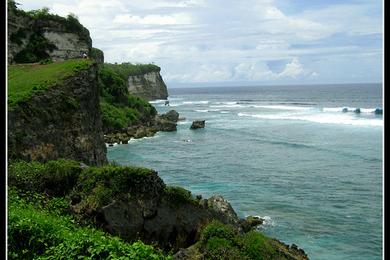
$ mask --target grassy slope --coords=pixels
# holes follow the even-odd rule
[[[8,198],[9,202],[8,223],[8,259],[121,259],[171,259],[171,257],[165,255],[160,251],[155,249],[151,246],[144,244],[140,241],[132,243],[127,243],[121,239],[90,227],[81,227],[74,224],[75,220],[64,212],[63,208],[66,204],[63,198],[53,198],[45,201],[45,203],[40,202],[45,196],[33,193],[29,193],[27,197],[30,202],[18,195],[19,190],[11,189]],[[37,204],[46,205],[43,207],[37,207]]]
[[[12,65],[8,66],[8,102],[9,108],[11,108],[20,102],[28,99],[36,93],[62,82],[66,78],[75,74],[81,70],[88,68],[93,62],[92,60],[80,59],[73,59],[75,60],[70,60],[43,65],[37,64],[28,64]]]

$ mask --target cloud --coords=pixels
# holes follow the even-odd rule
[[[307,1],[303,4],[297,1],[253,0],[240,1],[228,0],[134,0],[130,1],[120,0],[105,1],[101,0],[43,0],[39,2],[31,0],[18,0],[23,3],[22,8],[40,8],[47,5],[52,12],[64,16],[70,13],[76,13],[81,23],[89,29],[94,46],[103,50],[106,62],[154,62],[162,67],[162,75],[168,82],[243,81],[288,82],[304,82],[308,80],[315,80],[319,82],[334,81],[333,75],[338,75],[339,80],[347,81],[354,75],[361,75],[369,80],[382,79],[382,5],[376,1],[362,0],[350,3],[346,2],[339,4],[335,1],[327,2]],[[278,61],[277,70],[268,66]]]
[[[142,17],[134,15],[128,14],[122,14],[114,17],[113,23],[120,24],[138,24],[157,25],[161,25],[184,24],[189,24],[191,23],[191,19],[188,15],[184,14],[164,15],[149,15]]]
[[[297,58],[294,58],[290,63],[286,64],[285,69],[278,75],[281,77],[290,77],[295,78],[298,76],[303,74],[304,72],[302,65]]]

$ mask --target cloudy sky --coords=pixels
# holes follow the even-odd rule
[[[200,85],[281,84],[374,82],[382,82],[383,40],[383,4],[381,0],[196,0],[28,0],[17,0],[21,9],[28,10],[48,7],[50,12],[65,16],[71,13],[76,14],[82,24],[89,29],[94,46],[104,51],[106,62],[120,62],[145,63],[153,62],[162,68],[162,76],[169,86],[184,86],[191,83]]]

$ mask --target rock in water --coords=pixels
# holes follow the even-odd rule
[[[264,219],[261,218],[256,216],[248,216],[246,219],[246,221],[251,228],[254,227],[258,226],[262,224],[263,224],[264,220]]]
[[[342,110],[343,114],[344,113],[348,112],[348,108],[344,107]]]
[[[174,110],[170,110],[170,111],[166,113],[161,115],[160,118],[168,120],[173,122],[177,122],[179,118],[179,114],[178,112]]]
[[[354,111],[355,113],[360,114],[361,113],[361,109],[360,108],[356,108]]]
[[[382,115],[383,113],[383,109],[379,108],[376,108],[374,112],[376,115]]]
[[[190,128],[191,129],[195,129],[204,128],[205,126],[205,120],[196,120],[195,122],[194,120]]]

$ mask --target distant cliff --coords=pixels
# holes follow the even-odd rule
[[[167,87],[162,78],[159,71],[153,71],[140,75],[129,76],[128,81],[128,89],[129,93],[147,100],[167,99],[168,95]]]
[[[26,63],[37,62],[44,59],[63,60],[82,57],[82,53],[90,54],[92,46],[92,41],[88,30],[79,23],[78,19],[74,16],[70,15],[66,18],[55,15],[49,13],[47,9],[36,10],[27,12],[17,9],[16,5],[14,1],[8,1],[8,64],[19,63]]]
[[[103,138],[102,125],[99,103],[99,94],[97,80],[97,68],[96,63],[85,60],[69,60],[69,61],[44,65],[17,65],[9,66],[8,85],[8,154],[10,159],[17,159],[46,161],[61,158],[66,158],[81,161],[89,165],[102,165],[106,163],[106,149]]]

